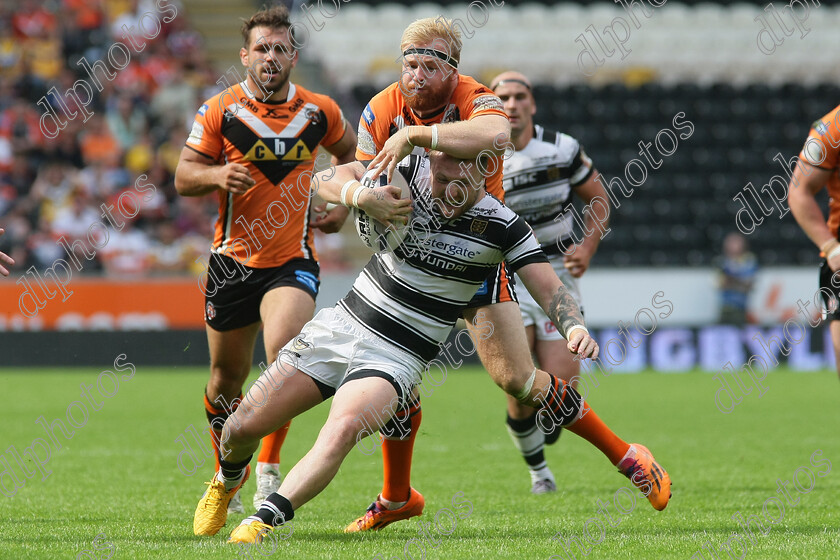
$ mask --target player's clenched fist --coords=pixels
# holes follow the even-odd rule
[[[236,163],[230,163],[218,168],[216,172],[217,176],[216,184],[221,188],[235,194],[242,194],[255,185],[255,182],[246,166]]]
[[[591,249],[586,248],[582,245],[578,245],[574,253],[564,256],[564,266],[574,278],[579,278],[585,273],[589,266],[592,255]]]
[[[599,348],[597,343],[591,335],[583,329],[578,328],[573,330],[568,341],[568,349],[573,353],[577,354],[582,358],[597,359],[599,352]]]
[[[340,230],[349,214],[349,209],[343,206],[337,206],[327,211],[327,205],[323,204],[312,208],[314,216],[311,220],[311,227],[319,229],[325,233],[336,233]]]

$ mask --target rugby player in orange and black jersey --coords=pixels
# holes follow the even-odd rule
[[[336,208],[314,223],[310,219],[310,184],[319,145],[332,154],[332,164],[353,162],[356,138],[333,99],[307,90],[289,81],[290,70],[297,62],[288,11],[282,5],[257,12],[242,27],[244,46],[240,51],[241,63],[248,69],[247,78],[206,101],[198,111],[176,171],[175,186],[181,196],[218,195],[219,205],[205,292],[205,317],[212,371],[205,391],[204,402],[218,456],[218,438],[224,421],[238,405],[243,385],[249,373],[258,331],[263,327],[266,356],[272,362],[283,347],[313,315],[319,286],[319,269],[311,232],[312,227],[336,232],[347,218],[346,208]],[[264,440],[257,464],[257,505],[280,484],[279,450],[289,426],[285,426]],[[233,511],[244,511],[235,498]],[[204,534],[202,528],[194,528],[198,534]]]
[[[459,33],[445,17],[419,19],[411,23],[403,33],[400,46],[403,57],[402,75],[399,81],[375,96],[366,108],[359,123],[359,147],[356,158],[368,162],[371,173],[376,176],[384,172],[390,177],[402,159],[425,148],[462,160],[460,184],[471,185],[474,168],[478,167],[490,194],[502,200],[500,159],[510,144],[510,125],[499,97],[480,83],[458,72],[462,44]],[[497,268],[462,313],[478,354],[493,381],[520,401],[535,386],[548,388],[548,374],[534,367],[512,284],[503,268]],[[383,444],[384,482],[382,491],[365,513],[345,527],[346,532],[378,530],[394,522],[421,515],[425,504],[423,496],[409,484],[414,441],[422,415],[418,401],[407,409],[398,411],[394,419],[406,437],[385,437]],[[626,459],[627,447],[616,439],[606,438],[600,448],[616,465]],[[345,183],[347,195],[339,202],[356,206],[350,191],[354,185]],[[372,217],[388,217],[401,202],[393,199],[391,207]],[[479,326],[489,322],[494,326],[489,336]],[[551,383],[558,387],[562,381],[551,376]],[[362,176],[356,164],[355,175]]]
[[[840,105],[813,123],[808,137],[799,156],[788,190],[788,203],[792,214],[803,230],[819,249],[822,260],[819,278],[819,296],[815,295],[813,299],[816,308],[823,304],[823,319],[828,319],[835,354],[837,371],[840,376],[840,286]],[[829,197],[828,220],[824,215],[814,196],[823,189],[827,190]],[[811,302],[799,303],[800,312],[814,314],[807,310]],[[819,326],[819,318],[810,318],[811,327]]]
[[[422,155],[427,147],[461,159],[474,159],[487,150],[487,168],[482,170],[488,192],[501,200],[504,194],[501,183],[501,161],[510,128],[498,97],[472,77],[458,73],[462,42],[459,33],[444,17],[415,20],[405,30],[401,38],[402,72],[400,79],[373,97],[364,110],[359,123],[359,140],[356,157],[377,176],[384,173],[390,178],[399,162],[411,153]],[[384,482],[382,491],[366,513],[351,523],[345,530],[352,532],[378,529],[392,522],[422,514],[425,503],[423,496],[409,485],[414,440],[422,419],[421,407],[418,400],[406,410],[398,411],[396,418],[409,435],[401,439],[386,436],[383,445]],[[511,276],[502,264],[494,269],[478,291],[464,318],[472,325],[480,324],[484,313],[495,326],[495,332],[505,334],[505,323],[492,311],[501,303],[510,304],[509,316],[518,319]],[[484,347],[498,337],[478,342],[479,355],[489,356]],[[475,163],[466,162],[465,180],[473,174]],[[508,369],[506,363],[498,369]]]

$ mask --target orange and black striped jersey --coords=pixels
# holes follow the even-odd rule
[[[247,167],[256,184],[244,194],[234,194],[219,190],[219,215],[215,228],[213,251],[228,255],[253,268],[265,268],[279,266],[294,258],[317,259],[309,223],[310,196],[309,188],[318,145],[331,146],[344,136],[346,122],[338,105],[328,96],[314,93],[290,83],[287,99],[281,102],[264,102],[248,96],[240,82],[208,100],[198,110],[186,146],[220,163],[238,163]]]
[[[826,186],[830,198],[829,203],[829,216],[827,224],[832,234],[836,239],[840,225],[840,121],[840,105],[820,119],[813,123],[809,136],[799,156],[812,165],[832,172]]]
[[[491,114],[500,115],[507,118],[501,101],[492,91],[469,76],[461,74],[457,77],[459,81],[447,105],[439,114],[427,119],[421,119],[407,105],[398,81],[372,98],[364,110],[359,123],[356,159],[360,161],[371,161],[390,137],[405,126],[418,125],[428,125],[470,120],[475,117]],[[504,200],[504,190],[502,186],[502,157],[497,157],[487,165],[487,170],[496,170],[486,178],[487,191],[500,200]]]

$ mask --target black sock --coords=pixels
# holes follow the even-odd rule
[[[252,457],[250,456],[242,462],[236,463],[232,463],[222,459],[219,462],[222,476],[226,482],[238,480],[241,478]]]
[[[267,497],[260,507],[256,514],[249,518],[257,520],[273,527],[279,526],[292,520],[294,516],[294,512],[290,501],[278,493],[274,492]]]

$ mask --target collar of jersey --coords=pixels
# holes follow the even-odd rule
[[[418,121],[423,122],[430,121],[435,119],[444,112],[449,105],[449,102],[441,108],[435,112],[430,116],[425,118],[418,115],[414,110],[409,107],[409,109],[414,117],[416,117]]]
[[[253,100],[263,104],[272,105],[280,105],[288,102],[292,100],[296,93],[296,85],[289,81],[289,88],[286,99],[282,101],[267,101],[257,100],[256,95]],[[246,82],[244,80],[238,84],[243,89],[247,88]]]

